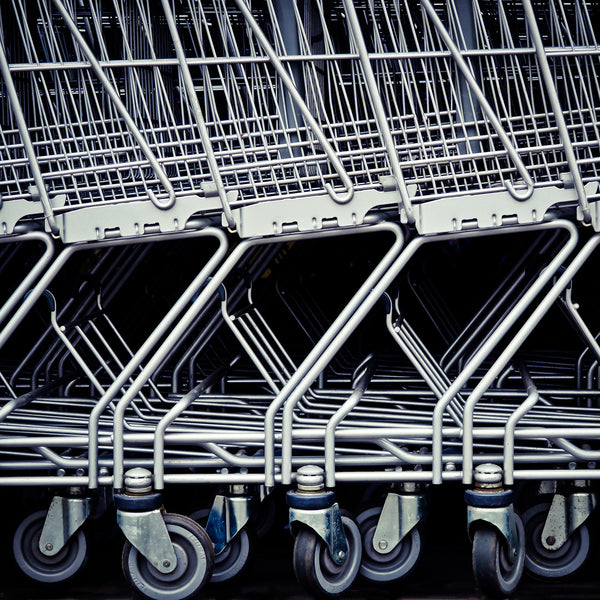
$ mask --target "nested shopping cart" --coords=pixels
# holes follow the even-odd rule
[[[268,528],[278,487],[287,490],[296,575],[315,594],[341,595],[360,573],[370,581],[398,581],[412,572],[426,546],[421,541],[428,486],[464,483],[476,581],[485,593],[502,597],[515,591],[524,568],[543,578],[565,577],[581,568],[590,545],[586,522],[596,503],[599,328],[593,315],[595,250],[599,237],[600,88],[598,84],[600,9],[590,0],[427,0],[354,2],[350,0],[6,0],[0,9],[0,290],[0,485],[53,488],[50,508],[25,518],[12,542],[18,565],[35,580],[58,583],[75,575],[86,564],[86,527],[113,502],[126,540],[122,563],[128,582],[148,599],[189,599],[207,583],[230,580],[245,571],[256,536]],[[164,513],[162,491],[176,485],[220,486],[212,501],[186,516]],[[368,489],[359,503],[335,498],[338,485]]]
[[[596,24],[593,4],[555,2],[533,7],[530,3],[374,3],[370,5],[272,2],[250,7],[245,3],[147,2],[40,2],[9,2],[2,13],[3,126],[3,224],[8,233],[25,217],[43,217],[47,227],[69,241],[142,233],[152,225],[166,231],[181,228],[193,213],[217,217],[244,237],[360,224],[374,207],[389,207],[421,233],[459,230],[468,226],[496,227],[516,217],[519,223],[540,222],[551,206],[578,206],[582,222],[593,221],[597,186],[597,149]]]

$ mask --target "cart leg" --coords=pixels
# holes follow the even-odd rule
[[[294,569],[298,580],[309,592],[322,596],[334,596],[342,594],[351,586],[359,572],[362,554],[362,548],[360,530],[354,518],[341,510],[335,500],[334,491],[325,491],[323,473],[321,467],[307,466],[298,470],[298,489],[287,493],[291,531],[295,535],[294,554]]]
[[[128,472],[125,477],[125,494],[114,494],[118,523],[127,539],[122,554],[122,566],[124,574],[129,583],[139,594],[151,600],[186,600],[196,595],[210,578],[214,567],[214,552],[211,540],[202,527],[189,517],[164,512],[162,505],[162,495],[152,491],[152,476],[149,471],[137,468]]]
[[[520,518],[515,514],[512,502],[512,491],[502,489],[502,469],[494,465],[479,465],[475,471],[475,489],[466,491],[468,531],[473,542],[472,551],[472,564],[476,583],[483,593],[492,597],[504,597],[513,593],[517,588],[523,572],[525,558],[524,529]]]

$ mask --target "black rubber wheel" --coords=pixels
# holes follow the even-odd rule
[[[351,586],[359,572],[362,553],[361,537],[358,525],[354,519],[348,515],[342,514],[342,520],[349,547],[347,559],[342,565],[337,565],[333,560],[325,543],[312,529],[302,528],[296,536],[293,553],[294,570],[298,581],[312,594],[323,597],[332,597],[341,595]]]
[[[185,516],[166,513],[164,518],[177,558],[177,566],[172,573],[165,574],[160,572],[147,561],[130,542],[126,542],[122,554],[122,570],[129,584],[141,595],[152,600],[185,600],[196,595],[210,578],[214,565],[214,554],[212,542],[204,530],[193,520]]]
[[[472,556],[473,571],[476,583],[480,590],[486,595],[497,598],[503,598],[512,594],[516,589],[520,581],[523,572],[525,559],[524,538],[524,529],[520,518],[516,515],[516,522],[519,545],[517,555],[512,563],[508,559],[508,544],[500,532],[493,526],[483,523],[478,526],[473,537]]]
[[[373,546],[373,539],[382,509],[382,507],[373,507],[363,510],[357,517],[362,539],[362,561],[360,571],[360,575],[370,581],[383,583],[402,580],[414,570],[421,556],[422,548],[420,530],[415,526],[393,550],[387,554],[379,553]]]
[[[554,551],[548,550],[543,546],[541,536],[550,507],[550,503],[543,503],[532,507],[523,514],[523,521],[525,533],[525,568],[531,575],[544,579],[560,579],[570,576],[582,567],[588,555],[590,546],[590,536],[587,526],[583,524],[573,532],[562,547]]]
[[[252,560],[255,544],[255,538],[248,522],[243,529],[239,531],[221,553],[215,555],[214,570],[209,583],[224,583],[233,581],[244,575]],[[210,513],[210,509],[200,509],[189,516],[203,527],[205,527]]]
[[[84,567],[87,561],[88,551],[87,537],[84,530],[80,529],[70,538],[65,546],[54,556],[46,556],[39,549],[39,542],[47,514],[47,511],[40,511],[30,515],[21,522],[14,535],[13,542],[13,552],[18,566],[27,576],[36,581],[44,583],[58,583],[70,580]]]

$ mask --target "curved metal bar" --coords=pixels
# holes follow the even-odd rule
[[[521,365],[520,370],[521,376],[526,387],[528,395],[524,402],[520,405],[510,417],[506,423],[505,434],[503,463],[504,481],[506,485],[514,485],[514,462],[515,430],[518,423],[537,403],[540,397],[539,393],[528,372],[525,365]]]
[[[50,202],[30,136],[17,92],[10,71],[3,45],[0,42],[0,71],[4,80],[9,101],[29,163],[29,167],[34,181],[38,189],[39,197],[47,220],[51,231],[54,235],[58,233],[58,228],[54,214],[53,208]]]
[[[510,181],[505,181],[506,189],[516,201],[524,201],[532,196],[534,189],[534,183],[517,151],[494,111],[476,80],[468,64],[463,57],[461,51],[452,39],[449,33],[438,16],[430,0],[421,0],[421,3],[449,51],[466,82],[477,99],[482,110],[502,142],[508,154],[527,187],[526,192],[518,192]]]
[[[304,119],[317,138],[321,146],[342,182],[345,188],[345,192],[341,194],[335,191],[329,183],[325,183],[325,188],[330,197],[336,202],[342,204],[350,202],[354,194],[354,188],[351,180],[333,148],[325,136],[319,125],[310,112],[304,100],[296,88],[295,84],[249,9],[244,0],[234,0],[237,6],[265,52],[293,101],[302,114]]]
[[[236,361],[238,357],[229,364],[223,365],[205,378],[197,385],[188,392],[164,415],[157,426],[155,431],[154,448],[154,490],[164,490],[164,470],[165,462],[164,458],[165,444],[165,434],[167,429],[173,422],[178,417],[195,401],[207,391],[212,386],[222,379],[232,364]]]
[[[342,194],[337,193],[330,183],[325,183],[325,189],[329,196],[336,202],[341,204],[348,203],[352,199],[354,192],[353,185],[350,179],[344,169],[343,175],[338,173],[343,182],[346,189],[346,192]]]
[[[396,181],[397,188],[400,194],[402,206],[405,211],[408,223],[414,223],[414,213],[408,190],[404,180],[398,156],[381,97],[377,84],[354,4],[353,0],[344,0],[346,15],[352,31],[362,67],[366,85],[372,102],[376,117],[377,127],[382,138],[386,149],[392,174]]]
[[[550,69],[542,38],[538,27],[532,5],[530,0],[522,0],[530,36],[536,50],[540,70],[556,122],[560,138],[563,144],[566,159],[573,181],[582,213],[586,222],[590,222],[591,218],[589,206],[583,182],[561,105]]]
[[[576,246],[578,238],[577,227],[568,221],[559,220],[552,222],[517,228],[523,232],[548,229],[564,229],[569,237],[550,263],[542,272],[521,298],[504,317],[501,323],[480,347],[463,368],[434,409],[432,446],[433,458],[433,484],[442,484],[443,468],[443,432],[443,415],[446,408],[501,340],[557,272]],[[466,401],[463,416],[463,475],[465,483],[471,483],[469,469],[472,465],[473,445],[473,413],[475,404],[508,362],[507,358],[498,370],[494,370],[494,375],[485,386],[479,384]],[[482,380],[487,382],[492,372],[490,369]],[[493,234],[502,233],[500,229],[494,231]],[[511,347],[515,338],[506,346]]]
[[[349,414],[362,398],[372,378],[376,364],[374,356],[371,354],[357,367],[353,384],[353,389],[350,395],[342,405],[335,413],[328,422],[326,427],[324,444],[325,452],[325,463],[326,487],[331,489],[335,487],[335,436],[337,427],[345,417]]]
[[[153,190],[149,189],[147,190],[148,196],[153,204],[157,207],[165,210],[171,208],[175,204],[176,198],[175,192],[171,185],[170,191],[168,189],[169,195],[169,199],[165,202],[161,202],[156,196]]]
[[[127,408],[160,364],[169,348],[176,343],[209,300],[218,290],[225,278],[235,267],[250,248],[274,243],[270,237],[244,239],[234,248],[210,278],[208,273],[197,277],[207,281],[200,291],[200,284],[195,289],[191,297],[186,292],[178,302],[185,298],[187,304],[191,301],[188,309],[175,325],[172,320],[167,321],[177,304],[172,309],[158,327],[171,327],[170,332],[139,373],[134,381],[120,399],[115,410],[113,422],[114,484],[116,489],[122,489],[124,476],[124,416]],[[98,424],[100,416],[125,383],[155,344],[156,340],[148,339],[95,406],[90,418],[89,431],[90,488],[97,487],[97,480],[92,480],[92,469],[98,460]],[[292,241],[349,235],[350,233],[388,231],[392,232],[403,241],[402,231],[398,225],[387,222],[370,226],[361,226],[354,229],[346,228],[328,229],[306,234],[287,234],[280,239],[287,241]],[[268,470],[268,461],[274,457],[275,435],[273,429],[268,430],[269,421],[265,417],[265,431],[260,433],[261,440],[265,440],[265,461]],[[164,335],[166,330],[157,328],[151,337]],[[222,230],[214,230],[219,232],[225,242],[227,238]],[[239,441],[239,432],[234,432],[235,439]],[[266,472],[262,478],[269,480]],[[248,434],[244,434],[244,440],[248,440]],[[273,451],[269,459],[268,450]],[[215,270],[211,267],[211,273]]]
[[[213,254],[188,287],[170,309],[115,379],[91,412],[88,426],[89,438],[89,472],[90,482],[89,487],[93,489],[97,488],[99,479],[99,448],[98,441],[100,416],[120,391],[122,387],[139,367],[141,363],[171,327],[178,334],[169,336],[173,344],[185,328],[181,323],[188,311],[181,316],[190,302],[197,303],[193,299],[225,257],[229,248],[227,237],[223,229],[213,228],[207,228],[192,234],[199,237],[215,237],[218,245]],[[114,427],[120,434],[115,434],[114,445],[115,467],[115,479],[122,487],[122,480],[123,454],[123,438],[124,416],[116,409]],[[123,409],[128,405],[141,388],[143,384],[131,394]],[[153,371],[163,358],[155,353]],[[117,408],[122,405],[123,397],[119,402]],[[189,326],[189,322],[185,322],[184,326]],[[151,371],[143,383],[150,377]],[[165,349],[163,356],[169,350]]]
[[[16,238],[12,237],[1,238],[0,243],[7,242],[13,242],[39,241],[45,245],[44,252],[35,265],[11,295],[0,308],[0,324],[3,322],[34,283],[41,275],[48,265],[54,254],[54,247],[51,236],[43,232],[28,232]]]
[[[204,149],[206,153],[209,169],[218,193],[228,228],[235,229],[236,225],[227,197],[226,191],[220,173],[218,164],[213,151],[208,131],[189,67],[187,63],[185,53],[168,0],[162,0],[162,5],[177,56],[181,75],[183,79],[190,108],[194,115]]]
[[[547,228],[558,227],[565,229],[569,236],[564,245],[512,309],[504,318],[500,326],[496,329],[464,368],[443,400],[438,403],[434,412],[434,434],[433,438],[434,468],[434,483],[441,482],[442,460],[442,442],[440,433],[435,431],[435,422],[441,423],[441,419],[447,397],[461,388],[519,318],[552,279],[577,245],[578,237],[577,228],[571,222],[561,220],[541,225]],[[556,284],[551,290],[539,303],[518,333],[508,342],[502,353],[471,393],[465,404],[463,426],[463,482],[472,483],[473,449],[473,415],[476,404],[504,368],[519,347],[531,332],[539,320],[547,311],[555,298],[551,300]]]
[[[512,358],[516,352],[579,270],[583,266],[600,242],[600,234],[591,237],[566,268],[519,330],[472,392],[466,403],[465,408],[463,443],[463,483],[471,483],[473,468],[473,415],[475,408],[481,397],[497,375]],[[575,247],[577,240],[577,229],[571,224],[572,231],[568,246]],[[551,269],[552,265],[544,271],[544,279],[547,280],[546,271],[552,271],[552,276],[559,269]],[[567,245],[557,256],[557,258],[566,251]],[[560,260],[559,266],[564,261]],[[556,257],[553,264],[557,262]]]
[[[148,195],[151,201],[157,208],[165,210],[170,209],[175,203],[175,192],[167,175],[129,113],[120,98],[118,93],[104,72],[99,62],[83,37],[61,0],[52,0],[60,13],[72,36],[89,62],[92,69],[113,103],[116,109],[125,122],[127,127],[137,142],[160,181],[168,193],[168,199],[160,202],[152,190],[148,190]]]
[[[534,189],[533,182],[527,186],[523,191],[517,191],[512,182],[507,180],[506,179],[505,184],[508,191],[513,198],[518,201],[524,201],[529,199],[533,194]]]
[[[383,222],[362,231],[390,231],[394,236],[394,240],[387,252],[319,340],[308,354],[271,404],[265,416],[265,485],[270,486],[275,484],[275,417],[283,406],[282,454],[282,483],[291,484],[293,423],[294,408],[303,395],[377,301],[391,282],[390,276],[396,277],[397,273],[391,270],[405,254],[403,250],[405,239],[403,232],[397,225],[391,222]],[[413,247],[422,243],[427,238],[419,237],[410,243]]]

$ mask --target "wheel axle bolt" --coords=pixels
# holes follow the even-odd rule
[[[46,543],[45,545],[45,549],[48,551],[52,551],[53,549],[53,544],[51,543]]]
[[[386,540],[382,540],[378,542],[379,549],[384,550],[386,550],[388,546],[388,542]]]
[[[546,542],[549,546],[553,546],[556,542],[556,538],[553,536],[549,536],[546,538]]]
[[[338,551],[338,556],[341,560],[342,559],[346,556],[346,554],[343,550],[339,550],[341,551]]]
[[[165,568],[169,568],[171,566],[171,562],[168,560],[164,560],[163,563],[163,567]]]

